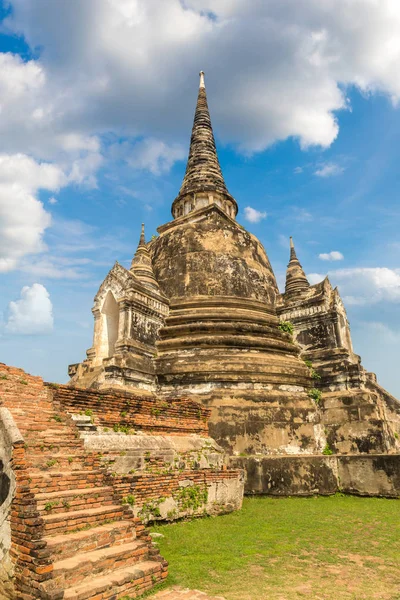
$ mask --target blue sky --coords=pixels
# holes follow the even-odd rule
[[[400,8],[395,0],[326,0],[323,9],[317,0],[272,0],[250,3],[241,0],[191,1],[90,0],[86,2],[35,0],[34,10],[23,0],[0,3],[0,349],[0,360],[55,381],[66,381],[68,364],[82,360],[92,339],[92,301],[98,287],[115,260],[128,267],[144,220],[148,237],[171,218],[170,208],[182,182],[197,92],[199,69],[205,69],[208,99],[223,172],[228,188],[239,204],[238,220],[263,242],[281,287],[288,259],[288,236],[293,235],[299,257],[312,283],[329,274],[333,285],[338,285],[347,307],[355,350],[388,390],[400,397],[400,384],[396,376],[400,337],[400,207],[398,202],[400,149],[400,44]]]

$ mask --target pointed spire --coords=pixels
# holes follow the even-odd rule
[[[139,242],[139,246],[143,246],[146,245],[145,238],[145,226],[143,222],[141,225],[141,233]]]
[[[138,245],[137,250],[134,256],[131,264],[130,271],[147,287],[159,290],[159,286],[154,274],[151,256],[145,241],[145,236],[144,225],[142,222],[140,239]]]
[[[203,192],[213,192],[222,196],[233,204],[233,211],[236,216],[237,210],[237,206],[236,202],[228,191],[222,173],[218,158],[207,100],[204,76],[204,72],[201,70],[198,96],[193,125],[188,158],[185,175],[178,195],[173,204],[173,209],[177,202],[189,195],[193,197],[197,194]]]
[[[295,259],[297,259],[297,255],[296,254],[294,245],[292,236],[290,236],[290,260]]]
[[[296,253],[292,237],[290,237],[290,258],[287,270],[286,277],[285,294],[290,295],[298,295],[307,291],[310,286],[306,276],[298,259]]]

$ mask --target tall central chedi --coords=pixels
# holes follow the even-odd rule
[[[257,456],[274,455],[321,455],[322,451],[359,452],[388,452],[396,446],[399,406],[361,366],[360,358],[353,352],[348,321],[339,293],[326,279],[318,285],[310,285],[297,257],[292,239],[285,292],[280,294],[267,254],[259,240],[235,221],[238,207],[224,180],[218,158],[207,101],[204,74],[200,72],[200,84],[185,175],[178,195],[172,203],[173,220],[158,228],[158,236],[147,244],[143,231],[130,270],[116,263],[99,289],[93,310],[95,318],[94,342],[84,362],[70,367],[71,383],[79,386],[140,388],[162,397],[189,396],[211,407],[210,434],[233,455]]]
[[[265,251],[260,242],[236,222],[237,204],[228,191],[219,164],[207,102],[202,72],[186,171],[179,194],[172,204],[173,221],[158,228],[159,236],[151,245],[154,272],[162,293],[170,299],[170,312],[160,333],[156,363],[159,384],[173,386],[193,392],[201,388],[228,387],[239,382],[244,386],[252,387],[256,384],[303,386],[309,384],[309,371],[298,357],[299,349],[293,345],[291,337],[280,330],[275,308],[279,293],[274,274]]]

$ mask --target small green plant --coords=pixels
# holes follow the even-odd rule
[[[50,382],[51,383],[46,384],[49,385],[47,386],[54,389],[58,389],[60,387],[59,384]]]
[[[1,374],[3,375],[0,375],[0,379],[3,380],[7,380],[8,378],[9,377],[5,374]]]
[[[322,449],[322,454],[325,455],[331,455],[333,454],[333,450],[330,447],[328,442],[327,442],[323,450]]]
[[[320,402],[322,398],[322,391],[316,388],[311,388],[308,392],[308,396],[313,399],[316,404],[318,405]]]
[[[179,504],[182,510],[189,510],[194,511],[198,509],[202,506],[207,503],[208,497],[208,492],[207,488],[202,489],[200,486],[193,485],[195,486],[190,486],[179,489],[175,497]]]
[[[60,415],[56,414],[54,415],[53,415],[52,419],[56,421],[57,422],[62,422],[62,417]]]
[[[134,496],[130,494],[128,494],[128,495],[122,498],[122,504],[127,504],[131,506],[134,506],[136,501]]]
[[[53,508],[59,504],[59,502],[58,501],[55,501],[51,502],[47,502],[44,507],[44,510],[48,512],[52,510]]]
[[[70,508],[70,503],[66,500],[64,500],[62,504],[63,504],[63,507],[67,509]]]
[[[89,409],[86,409],[84,412],[85,415],[91,417],[93,416],[93,410]]]
[[[71,463],[73,462],[73,458],[74,457],[70,456],[68,458],[68,463],[72,464]]]
[[[130,428],[126,425],[122,425],[117,423],[113,425],[113,431],[117,433],[124,433],[127,435],[129,435],[133,433]]]
[[[120,414],[122,418],[125,418],[127,415],[127,411],[122,411]]]
[[[24,385],[28,385],[28,381],[24,379],[20,379],[19,382],[20,383]]]
[[[395,439],[399,439],[399,435],[396,431],[394,434]]]
[[[321,376],[313,367],[313,365],[311,361],[309,360],[304,360],[305,365],[310,369],[310,373],[312,378],[316,380],[321,380]]]
[[[57,462],[55,459],[51,459],[47,461],[46,466],[50,468],[50,467],[54,466]]]
[[[279,324],[279,329],[282,331],[291,335],[293,335],[294,329],[294,327],[292,323],[288,321],[281,321]]]

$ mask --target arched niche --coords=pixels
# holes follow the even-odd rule
[[[119,306],[112,292],[109,290],[105,298],[101,311],[102,321],[101,352],[102,358],[110,357],[113,356],[115,349],[115,345],[118,337],[119,321]]]

